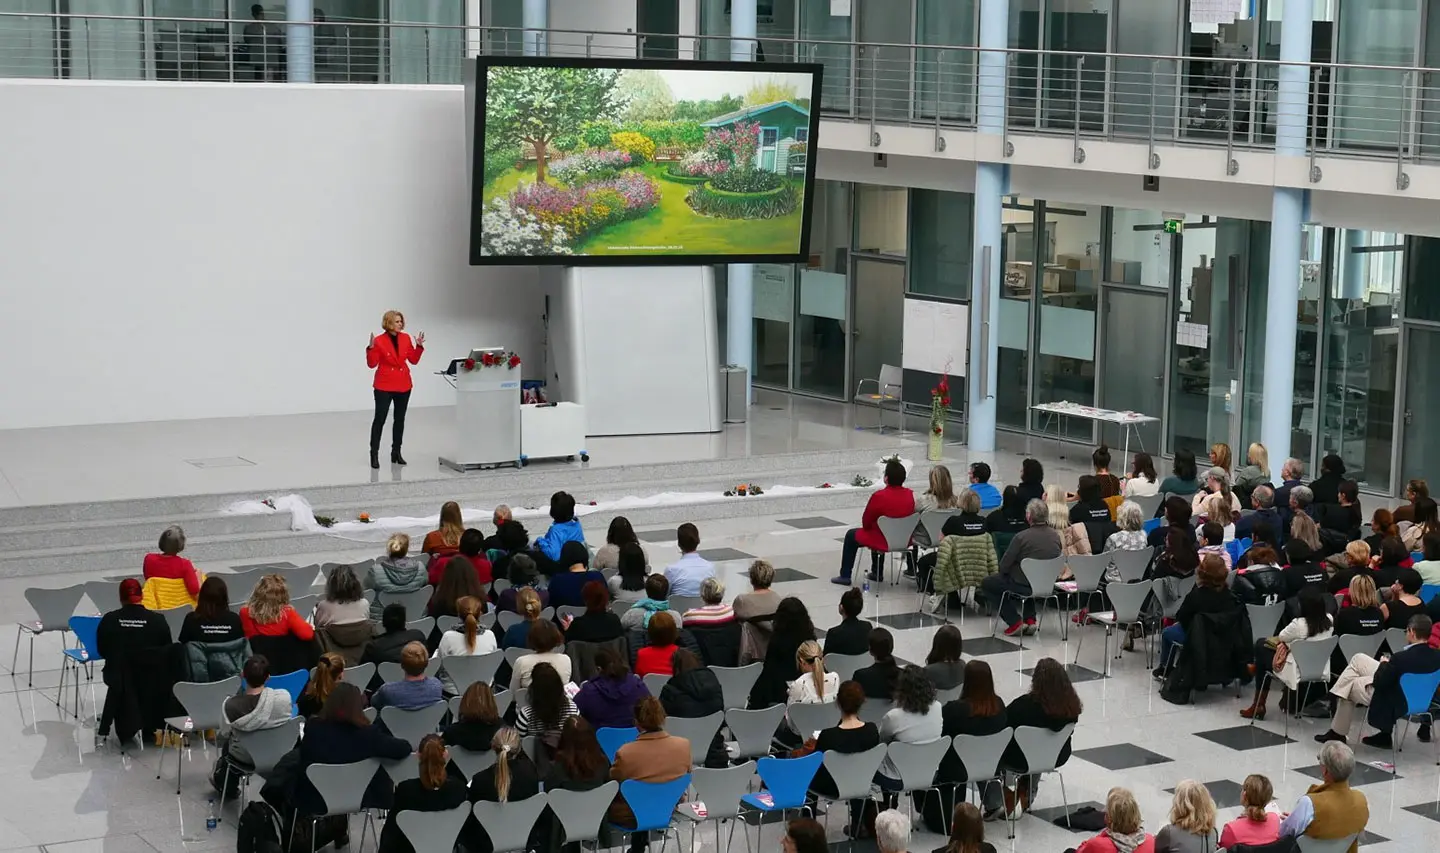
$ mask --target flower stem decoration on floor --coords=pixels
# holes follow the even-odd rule
[[[491,367],[505,367],[509,370],[521,366],[521,360],[517,353],[508,351],[501,353],[492,353],[488,352],[482,353],[480,359],[468,358],[463,362],[463,367],[466,372]]]
[[[939,381],[931,390],[930,430],[927,445],[927,461],[941,461],[943,457],[946,414],[950,404],[950,389],[948,380],[949,362],[947,363]]]

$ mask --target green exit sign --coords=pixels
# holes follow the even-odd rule
[[[1164,221],[1163,229],[1165,233],[1172,234],[1177,234],[1183,232],[1184,228],[1184,221],[1179,219],[1168,219]]]

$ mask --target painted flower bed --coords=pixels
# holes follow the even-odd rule
[[[605,227],[642,216],[659,204],[659,190],[654,181],[639,172],[630,171],[611,179],[566,188],[544,183],[522,185],[510,197],[509,204],[513,210],[527,214],[543,225],[563,232],[566,243],[572,244]]]
[[[707,148],[690,152],[683,159],[668,166],[665,176],[681,183],[702,183],[729,170],[731,164],[717,152]]]
[[[707,183],[690,191],[685,200],[694,211],[702,215],[730,219],[771,219],[784,216],[794,211],[799,202],[798,194],[793,186],[786,184],[772,190],[756,193],[735,193],[716,188],[713,183]]]
[[[619,150],[589,149],[549,163],[549,175],[561,182],[571,186],[614,178],[618,176],[622,170],[636,163],[630,153]]]
[[[482,215],[482,254],[501,256],[519,255],[528,256],[555,254],[567,255],[573,253],[568,244],[568,234],[562,229],[546,222],[524,210],[514,208],[505,199],[496,199],[485,206]]]

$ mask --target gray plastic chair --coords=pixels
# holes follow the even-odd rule
[[[611,613],[623,617],[624,613],[633,607],[635,602],[630,600],[624,600],[618,599],[611,601],[608,608]]]
[[[377,666],[373,661],[353,666],[347,667],[343,670],[341,678],[343,682],[351,684],[364,691],[376,672]]]
[[[1062,804],[1069,828],[1068,796],[1065,790],[1063,774],[1056,766],[1061,752],[1073,733],[1075,725],[1071,724],[1056,732],[1036,727],[1021,726],[1014,729],[1014,741],[1026,759],[1027,775],[1043,775],[1053,772],[1059,779],[1062,792]],[[1010,837],[1014,837],[1014,821],[1008,821]],[[1020,776],[1006,770],[1006,776]]]
[[[1100,584],[1104,574],[1111,563],[1111,554],[1102,554],[1098,555],[1073,555],[1065,559],[1072,574],[1077,587],[1075,595],[1077,603],[1081,600],[1086,601],[1086,608],[1100,592]]]
[[[1004,782],[1003,772],[999,767],[999,762],[1013,738],[1013,729],[1007,728],[990,735],[957,735],[953,737],[951,749],[964,766],[968,783],[973,784],[983,799],[982,783]],[[953,793],[948,814],[953,814],[955,799]]]
[[[1373,658],[1379,658],[1379,648],[1386,638],[1382,631],[1371,635],[1346,634],[1338,636],[1338,647],[1343,658],[1348,663],[1356,654],[1363,654]]]
[[[236,572],[224,573],[214,573],[226,582],[228,595],[233,607],[236,603],[244,604],[262,577],[272,572],[263,568]]]
[[[1105,626],[1103,650],[1104,660],[1102,671],[1107,678],[1110,674],[1111,656],[1109,652],[1109,642],[1116,628],[1123,627],[1128,631],[1132,626],[1143,625],[1142,610],[1152,588],[1150,581],[1111,583],[1106,588],[1113,610],[1089,614],[1089,620]],[[1082,631],[1077,642],[1075,663],[1078,664],[1083,646],[1084,632]],[[1151,639],[1148,633],[1145,637],[1147,664],[1148,668],[1151,655]]]
[[[495,578],[492,582],[491,588],[497,599],[501,592],[511,588],[512,585],[508,578]]]
[[[460,619],[455,616],[440,616],[435,619],[435,628],[441,633],[452,630],[458,630],[462,624]]]
[[[1387,628],[1384,633],[1386,643],[1392,654],[1404,648],[1407,643],[1406,630],[1399,628]]]
[[[513,611],[498,611],[496,614],[496,620],[502,632],[506,631],[515,624],[521,621],[522,617],[517,613]]]
[[[687,738],[690,744],[692,765],[703,765],[715,735],[724,719],[724,711],[718,711],[704,717],[693,718],[667,717],[664,728],[670,735]]]
[[[397,759],[381,758],[379,762],[394,786],[406,780],[418,778],[419,765],[417,757],[413,755]]]
[[[711,666],[710,670],[717,678],[722,688],[723,704],[725,708],[745,708],[748,704],[748,697],[764,666],[760,661],[745,666],[737,667]]]
[[[1298,686],[1310,682],[1328,683],[1328,668],[1331,656],[1338,645],[1338,638],[1332,636],[1324,639],[1302,640],[1289,644],[1289,654],[1297,669],[1299,677]],[[1269,682],[1275,679],[1274,672],[1266,672],[1261,683],[1262,691]],[[1285,734],[1288,738],[1288,723],[1290,714],[1283,714]],[[1255,723],[1253,716],[1249,722],[1252,727]]]
[[[371,758],[358,762],[343,764],[312,764],[306,770],[306,776],[325,802],[326,810],[323,815],[310,816],[312,827],[312,853],[316,850],[314,826],[320,818],[334,816],[348,816],[359,813],[365,813],[365,819],[357,851],[363,850],[366,832],[373,828],[373,818],[363,806],[363,796],[369,784],[381,767],[379,759]],[[293,849],[294,829],[299,823],[298,819],[292,823],[290,850]]]
[[[177,682],[172,689],[174,697],[186,712],[186,716],[168,717],[164,720],[166,731],[173,731],[183,735],[198,734],[204,751],[208,754],[203,732],[208,729],[219,729],[228,724],[222,711],[225,700],[239,691],[241,679],[238,675],[210,683]],[[184,740],[176,737],[177,796],[180,792],[183,767],[181,756]],[[163,750],[157,763],[157,781],[161,778],[164,761]]]
[[[473,814],[469,803],[463,803],[453,809],[427,812],[411,811],[402,811],[391,815],[391,819],[395,820],[399,829],[417,853],[435,853],[452,851],[466,820]]]
[[[306,594],[298,596],[292,596],[290,603],[291,606],[303,619],[310,620],[313,613],[320,598],[319,594]]]
[[[534,654],[534,651],[524,646],[514,646],[503,650],[504,659],[510,664],[512,671],[519,658],[527,655]]]
[[[1048,559],[1025,558],[1021,563],[1021,570],[1031,589],[1031,593],[1027,595],[1012,593],[1008,590],[1002,592],[1001,598],[997,605],[996,616],[991,619],[993,638],[998,628],[999,618],[998,614],[1007,598],[1018,598],[1021,602],[1021,612],[1023,616],[1025,601],[1037,602],[1036,618],[1038,627],[1043,625],[1044,604],[1053,599],[1058,613],[1060,609],[1060,599],[1055,588],[1055,583],[1064,567],[1064,557]],[[1015,635],[1021,649],[1024,649],[1023,631]],[[1066,635],[1062,617],[1061,622],[1062,639]]]
[[[733,836],[738,820],[742,796],[748,792],[757,764],[752,760],[729,768],[713,768],[697,767],[692,770],[692,787],[695,793],[694,797],[676,806],[675,814],[692,823],[692,850],[695,846],[695,836],[703,822],[715,823],[716,841],[715,851],[733,849]],[[731,830],[726,847],[719,846],[720,823],[726,820],[731,821]],[[706,817],[699,817],[692,808],[695,802],[704,803],[707,811]],[[748,832],[741,832],[746,838],[749,850]]]
[[[948,739],[942,738],[930,742],[920,743],[890,742],[886,755],[899,773],[902,785],[901,793],[925,792],[921,805],[922,812],[929,793],[935,789],[935,778],[941,762],[952,742]],[[913,799],[906,797],[911,805],[911,817],[914,818]]]
[[[1316,839],[1302,835],[1295,838],[1296,844],[1300,853],[1345,853],[1358,841],[1359,833],[1340,839]]]
[[[1166,584],[1168,579],[1157,579],[1152,582],[1152,587],[1156,595],[1157,601],[1161,603],[1164,616],[1169,619],[1174,619],[1184,599],[1196,587],[1197,577],[1193,574],[1188,577],[1180,579],[1176,587],[1175,595],[1171,598],[1162,592],[1162,585]]]
[[[193,612],[193,607],[187,604],[174,608],[158,611],[164,618],[170,630],[172,639],[177,641],[187,613]]]
[[[786,714],[792,729],[804,739],[812,737],[814,732],[835,726],[840,720],[841,714],[837,705],[833,701],[817,703],[792,703],[788,705]]]
[[[488,654],[469,656],[448,656],[441,659],[444,670],[454,683],[457,694],[463,695],[470,686],[478,682],[488,684],[493,683],[496,673],[506,656],[501,652],[497,651]]]
[[[403,680],[405,676],[403,669],[399,663],[389,662],[378,663],[377,672],[383,683]],[[432,658],[427,661],[425,674],[429,676],[435,676],[441,666],[441,658]]]
[[[683,618],[683,614],[689,610],[698,608],[704,605],[703,597],[697,596],[692,596],[670,595],[667,600],[669,608],[673,614]]]
[[[94,613],[101,614],[115,609],[119,606],[118,591],[118,583],[104,580],[86,582],[82,584],[85,594],[91,601]]]
[[[785,704],[776,704],[756,711],[737,708],[727,709],[725,713],[725,721],[731,733],[735,737],[739,750],[738,757],[746,759],[762,757],[770,754],[772,740],[778,726],[785,715],[786,708]]]
[[[875,723],[878,727],[884,717],[893,707],[893,702],[875,699],[867,699],[861,707],[859,717],[862,721]]]
[[[598,787],[588,791],[575,791],[563,789],[554,789],[546,793],[551,810],[558,818],[562,836],[560,844],[582,843],[589,841],[597,841],[604,824],[608,810],[619,789],[619,782],[611,780]]]
[[[517,711],[521,708],[528,707],[528,688],[512,688],[504,693],[510,699]],[[499,707],[499,697],[497,697],[497,707]]]
[[[224,808],[224,791],[228,789],[228,780],[231,773],[237,774],[240,782],[240,808],[242,812],[247,802],[249,780],[252,774],[267,778],[281,759],[295,747],[300,733],[301,718],[294,716],[278,727],[248,732],[232,731],[235,741],[251,758],[251,768],[242,767],[227,759],[225,763],[225,782],[219,806],[220,813]]]
[[[527,695],[529,691],[521,689],[516,689],[512,690],[503,690],[493,693],[497,710],[497,714],[503,716],[513,703]],[[517,707],[523,707],[525,703],[521,702]]]
[[[1146,570],[1154,557],[1154,548],[1147,547],[1142,549],[1117,551],[1109,552],[1108,555],[1115,566],[1122,582],[1130,583],[1143,579]]]
[[[858,669],[869,666],[874,662],[869,654],[825,654],[824,663],[827,672],[835,672],[841,682],[851,680]],[[755,664],[758,668],[761,664]]]
[[[542,621],[553,621],[555,616],[555,611],[553,607],[543,607],[539,615],[539,619]]]
[[[1129,497],[1126,499],[1132,501],[1139,505],[1143,517],[1148,519],[1154,517],[1160,506],[1162,501],[1165,496],[1157,492],[1156,494],[1148,496],[1141,496]]]
[[[944,704],[959,699],[964,685],[957,685],[956,687],[948,689],[936,691],[936,700]]]
[[[1252,634],[1251,643],[1253,647],[1261,640],[1275,635],[1279,621],[1285,610],[1286,604],[1283,600],[1264,605],[1246,603],[1247,614],[1250,622]]]
[[[451,761],[459,768],[467,782],[479,773],[494,766],[497,759],[494,750],[487,750],[479,752],[473,751],[457,746],[448,747]]]
[[[666,684],[672,676],[661,673],[649,673],[643,677],[642,681],[651,695],[657,697]]]
[[[476,802],[472,804],[473,814],[492,842],[494,853],[515,853],[526,850],[530,834],[538,818],[548,803],[547,794],[541,793],[523,800],[504,803],[492,802]]]
[[[347,563],[333,562],[322,562],[319,567],[319,571],[323,579],[327,581],[335,569]],[[360,571],[360,564],[354,564],[352,567],[363,582],[364,576]],[[366,571],[368,574],[369,565],[366,565]],[[368,563],[373,564],[373,561],[367,561]]]
[[[405,625],[406,629],[419,631],[423,634],[428,637],[433,629],[435,624],[435,618],[426,616],[407,621]]]
[[[380,712],[380,718],[392,735],[408,742],[413,748],[417,747],[424,736],[435,732],[447,708],[445,702],[436,702],[428,706],[414,710],[407,710],[391,706],[383,707]]]
[[[314,586],[319,570],[319,565],[311,565],[292,568],[277,567],[271,570],[284,578],[293,598],[296,593],[304,593]],[[357,573],[357,577],[364,579],[362,575]]]
[[[564,605],[556,608],[556,616],[557,622],[562,622],[565,617],[577,618],[586,612],[586,608],[582,606]]]
[[[21,632],[30,633],[29,665],[27,686],[33,687],[33,658],[34,640],[37,635],[57,631],[62,632],[62,645],[68,630],[68,621],[73,616],[87,590],[87,584],[78,584],[58,589],[28,588],[22,593],[35,612],[36,619],[17,623],[16,643],[12,656],[11,674],[15,674]]]
[[[885,576],[885,569],[893,565],[897,556],[908,553],[911,539],[920,522],[920,514],[913,513],[904,517],[881,517],[876,521],[880,532],[886,543],[886,550],[878,552],[882,557],[888,558],[882,566],[882,583]],[[857,569],[853,577],[863,578],[869,570],[867,566],[863,569]],[[892,583],[898,585],[901,572],[895,571]]]
[[[852,800],[861,800],[869,797],[873,781],[887,753],[887,746],[882,743],[860,753],[843,753],[832,750],[824,752],[822,767],[826,768],[836,786],[837,794],[834,798],[823,797],[837,803]],[[826,815],[826,827],[828,831],[829,811]],[[851,825],[852,834],[855,827]]]
[[[404,604],[406,614],[422,614],[426,612],[430,600],[433,593],[433,587],[426,585],[417,590],[405,593],[383,594],[377,595],[377,601],[382,607],[391,604]]]
[[[943,525],[952,517],[957,514],[960,510],[928,510],[920,513],[919,526],[925,530],[929,538],[931,549],[937,549],[943,538]]]

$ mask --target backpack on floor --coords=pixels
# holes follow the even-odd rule
[[[250,802],[241,813],[237,825],[237,853],[284,853],[281,838],[282,823],[279,815],[273,807],[259,799]]]

